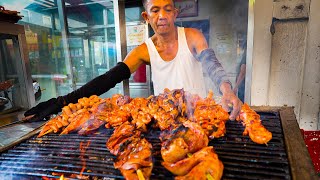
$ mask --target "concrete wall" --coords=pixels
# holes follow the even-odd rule
[[[294,106],[297,119],[301,128],[307,130],[314,130],[319,129],[319,124],[320,82],[320,52],[320,37],[319,33],[320,25],[320,1],[316,0],[256,0],[254,6],[254,33],[252,63],[251,94],[251,105],[290,106]],[[274,22],[272,26],[272,18],[276,18]],[[265,51],[261,54],[259,51]]]

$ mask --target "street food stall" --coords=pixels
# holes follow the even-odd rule
[[[312,160],[317,157],[314,153],[311,160],[309,153],[312,143],[305,144],[306,135],[300,129],[315,130],[319,127],[314,117],[315,111],[306,110],[306,102],[312,103],[316,109],[320,102],[315,102],[317,91],[316,87],[309,91],[302,87],[310,87],[310,80],[304,74],[308,69],[310,61],[313,57],[305,56],[306,49],[299,48],[311,38],[314,28],[307,29],[307,23],[316,24],[312,18],[317,15],[314,10],[305,8],[311,5],[311,1],[283,2],[245,0],[233,2],[201,0],[174,1],[180,12],[176,22],[177,26],[191,27],[199,29],[220,60],[233,86],[237,84],[241,73],[245,74],[242,87],[236,91],[238,97],[242,92],[244,102],[250,105],[252,118],[245,122],[244,110],[237,120],[232,121],[227,118],[222,124],[217,116],[227,112],[220,109],[221,95],[208,76],[204,74],[208,96],[205,100],[192,95],[192,108],[185,109],[190,95],[182,89],[166,90],[161,95],[153,96],[152,72],[149,65],[141,66],[132,76],[101,96],[86,97],[64,107],[61,113],[51,116],[49,121],[31,122],[22,121],[24,111],[51,98],[64,95],[80,87],[92,79],[104,73],[124,59],[129,52],[153,35],[153,30],[139,17],[143,9],[141,1],[125,0],[113,1],[37,0],[21,9],[23,17],[19,25],[11,22],[0,22],[0,174],[0,178],[23,179],[170,179],[179,179],[180,170],[190,165],[188,172],[210,180],[217,179],[318,179]],[[174,156],[184,156],[178,162],[187,162],[177,173],[167,165],[176,166],[164,156],[167,146],[177,151]],[[197,146],[198,140],[211,150],[206,158],[199,158],[205,152],[190,151],[190,147]],[[254,130],[273,136],[259,143],[254,140]],[[33,79],[40,83],[42,94],[38,101],[34,96],[37,90],[32,85]],[[215,111],[205,122],[196,117],[204,108],[206,113]],[[173,127],[179,122],[177,126],[171,129],[163,128],[161,122],[164,118]],[[199,139],[193,142],[188,141],[190,134]],[[298,38],[289,38],[288,30]],[[169,145],[179,143],[178,149]],[[312,2],[314,6],[319,7],[319,3]],[[211,135],[220,132],[220,137]],[[311,93],[305,98],[305,92]],[[212,123],[219,120],[219,125]],[[261,140],[265,137],[257,135]],[[188,151],[180,150],[187,147]],[[213,168],[216,174],[210,172]],[[307,30],[311,35],[306,36]]]

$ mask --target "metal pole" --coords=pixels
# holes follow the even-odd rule
[[[124,59],[127,54],[127,50],[126,33],[125,14],[125,1],[123,0],[115,0],[113,1],[114,13],[115,28],[116,40],[117,60],[119,62],[123,61]],[[123,94],[126,95],[130,95],[129,88],[129,80],[124,80],[122,83]]]
[[[247,104],[251,105],[251,97],[252,79],[252,74],[253,48],[254,30],[254,8],[255,0],[249,0],[248,15],[248,21],[247,40],[247,49],[246,64],[245,87],[245,100],[244,100]]]
[[[105,37],[104,48],[105,46],[104,51],[105,59],[106,61],[102,63],[106,64],[107,67],[105,68],[110,69],[109,62],[108,62],[110,58],[109,56],[109,52],[108,49],[109,51],[108,36],[108,30],[107,25],[108,27],[108,21],[107,8],[105,7],[104,11],[103,9],[103,13],[104,27],[105,25],[104,30],[104,39]]]
[[[73,68],[73,64],[70,57],[70,52],[68,39],[69,37],[68,25],[66,16],[65,5],[65,0],[57,0],[58,11],[60,24],[61,25],[61,29],[62,41],[64,53],[66,67],[67,75],[71,80],[72,85],[72,89],[75,90],[76,88],[76,83],[74,77]]]

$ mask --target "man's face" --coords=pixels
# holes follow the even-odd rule
[[[177,15],[177,11],[175,8],[172,0],[148,0],[145,9],[146,7],[145,12],[142,13],[143,18],[149,23],[155,32],[156,33],[163,35],[169,33],[169,32],[174,30],[174,23]]]

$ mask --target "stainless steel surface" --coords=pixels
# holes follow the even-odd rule
[[[39,122],[35,122],[29,123],[31,122],[20,123],[21,119],[24,117],[23,113],[25,112],[21,111],[17,112],[0,116],[0,148],[1,148],[10,144],[16,141],[25,135],[29,133],[35,129],[41,126],[44,122],[44,121]]]

